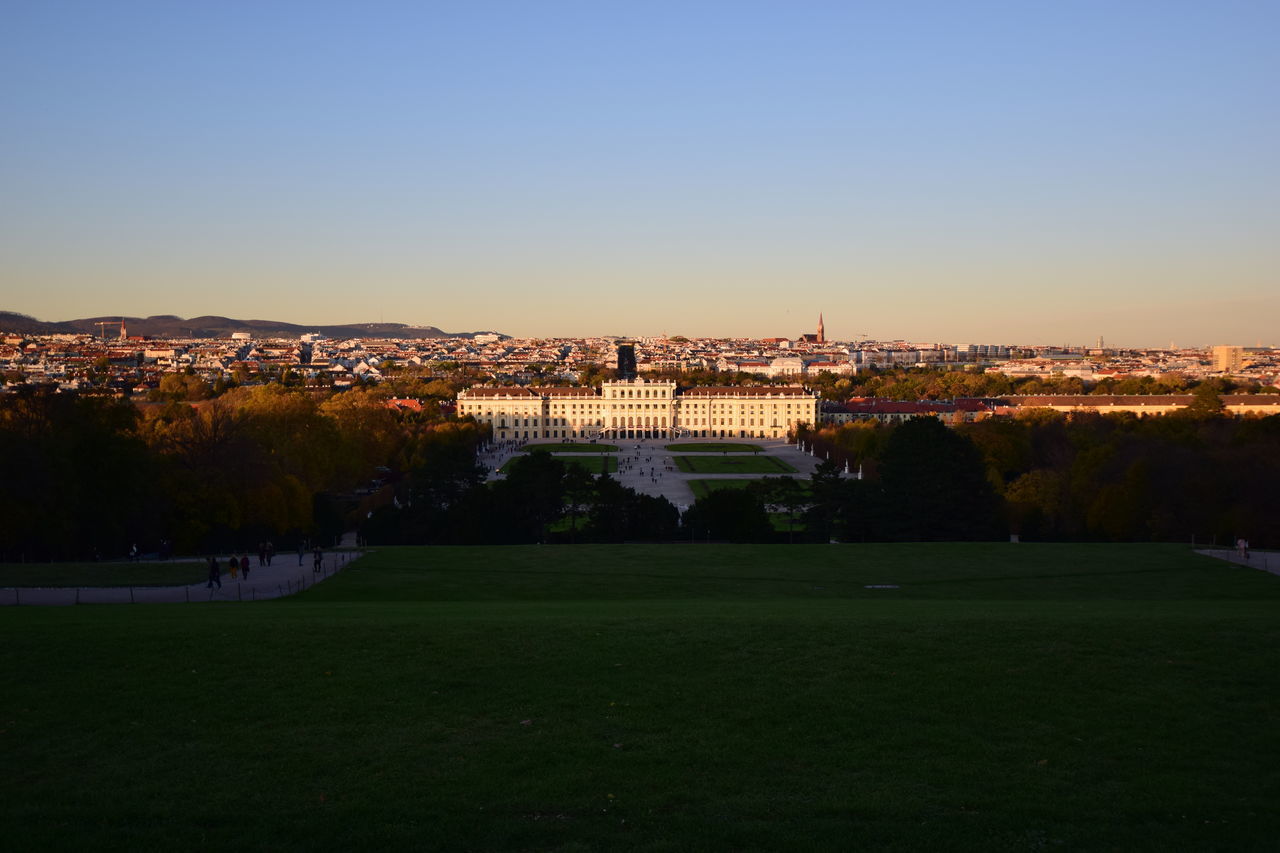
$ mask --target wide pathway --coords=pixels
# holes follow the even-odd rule
[[[333,576],[360,556],[361,552],[338,551],[324,553],[321,572],[313,572],[313,556],[309,553],[304,555],[303,565],[299,566],[296,552],[276,554],[271,566],[256,567],[256,557],[251,556],[252,565],[249,577],[232,580],[224,568],[221,587],[208,588],[206,581],[184,586],[52,587],[48,588],[26,587],[0,588],[0,605],[42,605],[235,602],[272,599],[295,594]],[[206,561],[200,559],[198,572],[203,573]]]
[[[667,450],[667,444],[754,444],[763,448],[763,455],[772,456],[796,469],[796,473],[789,475],[807,480],[823,459],[817,458],[780,439],[737,439],[731,440],[693,439],[677,440],[661,439],[639,440],[601,441],[619,447],[620,451],[612,455],[618,460],[619,471],[611,475],[623,485],[643,494],[665,497],[682,512],[696,500],[688,481],[722,479],[754,479],[779,475],[755,474],[708,474],[688,473],[678,470],[672,457],[677,455],[722,456],[719,452],[695,453]],[[488,480],[501,479],[503,475],[496,473],[509,459],[522,453],[522,448],[518,447],[488,452],[480,460],[489,469]],[[588,454],[572,454],[579,458],[595,458]],[[755,454],[729,454],[742,457]]]
[[[1224,560],[1240,566],[1268,572],[1280,576],[1280,553],[1276,553],[1261,551],[1252,551],[1248,558],[1241,557],[1235,549],[1197,549],[1197,553]]]

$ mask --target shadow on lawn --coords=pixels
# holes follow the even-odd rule
[[[605,574],[588,572],[555,570],[468,569],[434,568],[430,572],[444,574],[472,575],[480,573],[523,576],[528,575],[597,578],[623,578],[677,580],[780,582],[863,585],[867,579],[822,578],[761,576],[670,574],[627,572]],[[1164,568],[1153,568],[1069,573],[983,576],[962,576],[905,581],[904,585],[915,587],[974,582],[1049,580],[1158,574],[1167,574],[1172,570]]]

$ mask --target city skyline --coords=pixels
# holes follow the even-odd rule
[[[373,340],[397,338],[391,327],[400,327],[407,331],[433,330],[446,339],[497,334],[515,340],[598,340],[602,339],[635,340],[687,339],[759,342],[782,340],[797,342],[817,338],[816,343],[859,345],[872,344],[917,343],[939,345],[972,344],[1000,344],[1012,347],[1128,350],[1196,349],[1205,350],[1223,347],[1276,349],[1276,345],[1259,339],[1252,342],[1238,341],[1233,344],[1168,341],[1162,344],[1137,345],[1120,342],[1101,336],[1088,340],[1071,341],[1031,340],[1008,336],[986,340],[974,339],[963,340],[955,336],[932,338],[904,335],[875,338],[861,334],[845,337],[825,335],[822,313],[812,330],[756,336],[733,334],[726,335],[661,333],[652,335],[615,332],[599,332],[583,335],[521,335],[478,325],[469,330],[445,329],[431,323],[405,323],[397,319],[387,319],[311,324],[290,319],[259,317],[238,318],[215,314],[186,317],[171,314],[123,315],[119,313],[72,318],[46,318],[24,315],[42,324],[76,324],[82,333],[113,339],[136,333],[159,339],[189,336],[172,330],[159,332],[149,331],[150,321],[162,321],[167,328],[200,319],[226,321],[238,331],[257,332],[253,337],[264,339],[286,338],[308,330],[335,330],[327,334],[348,334]],[[25,329],[10,320],[1,326],[15,331],[49,334],[49,330]],[[216,328],[201,326],[203,332],[195,337],[220,337],[208,330]],[[0,315],[19,316],[22,312],[12,312],[0,306]],[[367,326],[369,333],[356,334]]]
[[[278,317],[301,323],[399,322],[451,330],[490,328],[515,336],[668,335],[759,338],[807,333],[823,312],[830,339],[1091,343],[1101,335],[1118,346],[1266,344],[1279,307],[1280,168],[1273,153],[1280,138],[1280,60],[1270,44],[1280,13],[1272,4],[914,4],[898,7],[701,3],[603,9],[581,4],[384,4],[373,10],[340,4],[15,3],[0,43],[0,95],[8,122],[0,226],[0,306],[45,320],[126,315]]]

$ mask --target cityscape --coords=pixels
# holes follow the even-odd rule
[[[25,853],[63,850],[879,853],[1045,851],[1273,851],[1280,835],[1280,109],[1280,0],[1011,2],[436,0],[8,0],[0,33],[0,768],[0,836]]]
[[[1251,390],[1274,392],[1280,381],[1280,347],[1232,345],[1177,349],[1108,348],[1103,339],[1083,346],[1016,343],[959,343],[825,339],[822,316],[817,317],[815,331],[756,340],[676,337],[517,338],[495,332],[419,338],[357,337],[336,340],[317,332],[288,337],[244,331],[216,337],[159,338],[130,334],[127,319],[98,320],[99,334],[0,332],[0,390],[11,390],[25,383],[51,383],[64,390],[104,387],[135,396],[155,390],[164,374],[189,370],[209,380],[279,376],[285,370],[310,385],[343,388],[358,382],[377,383],[387,373],[468,369],[478,381],[499,384],[573,384],[588,368],[613,366],[619,341],[631,345],[639,373],[721,372],[751,374],[771,382],[800,383],[823,374],[840,377],[888,368],[983,371],[1013,377],[1077,379],[1082,391],[1104,381],[1111,385],[1131,379],[1174,377],[1193,382],[1215,377],[1230,379]]]

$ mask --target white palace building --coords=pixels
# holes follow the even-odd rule
[[[679,389],[675,382],[631,379],[605,382],[599,391],[590,387],[472,387],[458,393],[458,416],[471,416],[478,422],[490,424],[494,440],[556,439],[727,438],[785,438],[797,424],[817,424],[819,403],[817,395],[800,386],[702,387]]]

